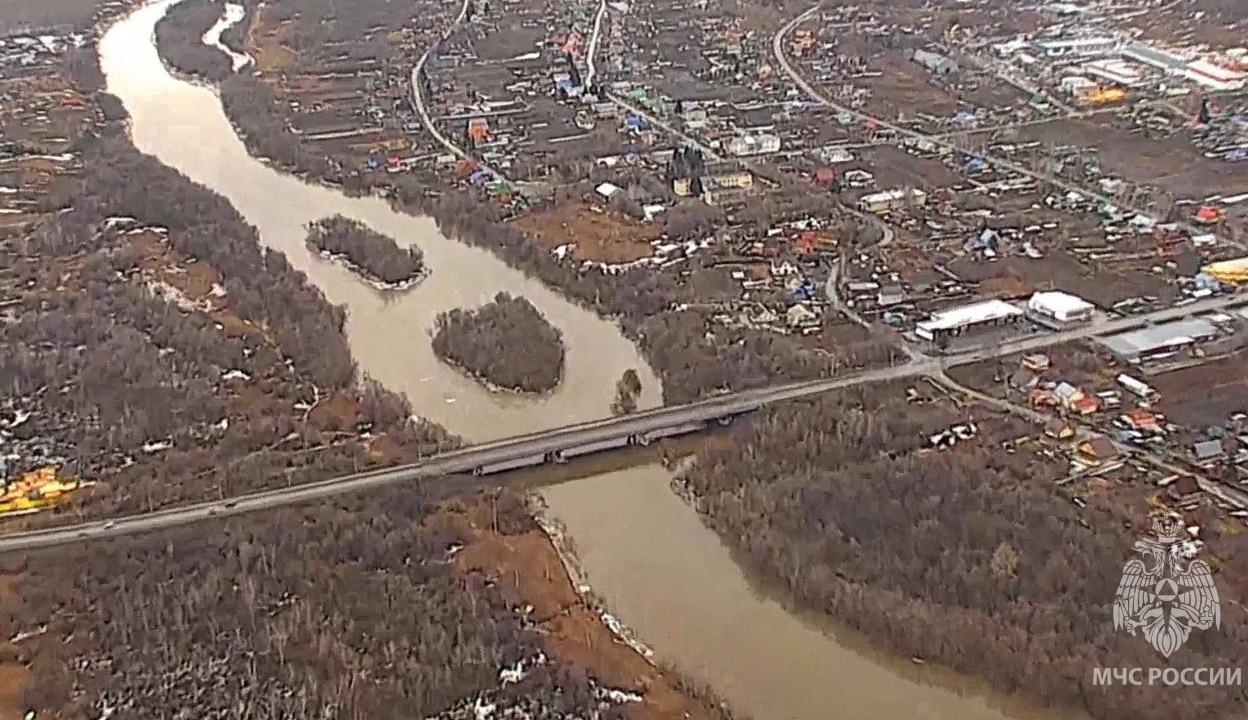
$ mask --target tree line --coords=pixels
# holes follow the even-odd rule
[[[5,572],[16,576],[16,591],[0,596],[0,628],[8,637],[46,624],[45,636],[5,648],[5,660],[28,664],[36,679],[23,690],[25,705],[43,714],[75,718],[98,717],[110,707],[119,717],[177,718],[189,712],[205,720],[245,717],[265,720],[294,717],[403,719],[454,714],[464,700],[488,693],[501,703],[530,708],[535,718],[597,717],[623,719],[619,711],[602,712],[586,673],[554,660],[533,668],[521,683],[502,687],[498,671],[541,653],[542,633],[492,578],[459,569],[453,554],[469,540],[461,524],[437,509],[437,498],[418,487],[404,487],[225,522],[5,559]],[[534,528],[521,500],[509,495],[492,501],[500,533],[525,532]]]
[[[357,376],[342,330],[344,311],[329,304],[280,254],[263,250],[255,234],[228,202],[130,147],[119,122],[104,127],[100,137],[79,140],[84,169],[76,176],[62,176],[74,206],[0,245],[0,258],[24,293],[15,322],[0,325],[0,381],[19,408],[32,414],[14,436],[21,459],[13,470],[49,463],[66,465],[65,470],[99,483],[53,515],[35,517],[39,523],[154,509],[172,504],[316,479],[384,463],[409,460],[453,446],[458,442],[439,427],[414,419],[406,401]],[[225,314],[183,310],[150,281],[148,251],[135,246],[124,225],[107,230],[109,217],[164,228],[161,263],[204,264],[218,272]],[[345,396],[355,411],[344,427],[325,427],[309,421],[306,408],[334,394]],[[393,441],[384,453],[375,452],[365,434]],[[246,381],[224,380],[237,370]]]
[[[184,0],[169,8],[166,14],[156,25],[155,32],[157,48],[164,61],[179,72],[200,77],[213,81],[219,81],[233,73],[232,60],[218,48],[202,43],[203,36],[222,16],[224,5],[214,0]]]
[[[987,680],[995,689],[1059,707],[1075,707],[1103,720],[1230,716],[1244,706],[1243,688],[1100,687],[1092,684],[1093,667],[1151,667],[1162,662],[1146,641],[1114,630],[1110,609],[1124,562],[1133,556],[1132,543],[1145,522],[1108,503],[1081,511],[1054,483],[1067,469],[1027,450],[1004,451],[999,441],[1035,431],[1012,420],[980,420],[981,437],[942,452],[928,449],[927,436],[967,418],[942,406],[905,403],[897,389],[877,386],[770,409],[734,433],[734,440],[703,452],[684,480],[706,519],[757,573],[776,585],[789,602],[847,624],[901,657],[917,656]],[[1176,667],[1237,667],[1248,654],[1248,620],[1243,613],[1224,613],[1222,631],[1198,633],[1168,663]]]
[[[310,249],[344,259],[368,278],[386,284],[395,285],[413,280],[421,276],[425,270],[422,251],[415,244],[401,249],[393,239],[370,228],[358,221],[339,214],[310,223],[305,243]]]
[[[506,222],[510,212],[469,189],[449,189],[429,166],[398,174],[361,169],[361,158],[329,154],[306,145],[288,131],[284,105],[264,81],[246,74],[232,74],[220,84],[223,106],[253,155],[265,158],[292,173],[338,185],[350,194],[386,193],[400,210],[432,217],[443,234],[494,252],[512,266],[559,290],[566,297],[618,322],[627,335],[636,341],[663,383],[666,402],[685,402],[724,388],[741,389],[782,379],[812,379],[868,364],[887,362],[894,352],[886,340],[867,338],[816,349],[800,338],[778,335],[764,329],[716,327],[705,298],[675,273],[639,267],[617,274],[556,259],[544,246]],[[771,200],[761,209],[747,209],[744,221],[761,223],[760,211],[784,216],[831,212],[831,201],[787,180],[782,198]],[[674,207],[664,221],[673,237],[703,237],[726,221],[723,212],[689,200]],[[311,37],[330,31],[312,27],[327,9],[298,14],[281,3],[265,11],[291,20],[290,32]],[[351,20],[371,27],[389,22],[395,9],[369,2],[356,7]],[[654,184],[637,173],[636,183],[648,187]],[[386,70],[390,74],[407,72],[397,65]],[[694,259],[689,267],[698,269],[703,261]],[[593,166],[589,171],[599,177],[603,171]],[[350,36],[335,41],[351,44]]]
[[[555,388],[562,378],[565,360],[565,348],[561,332],[547,321],[528,299],[500,292],[488,304],[476,309],[456,309],[438,315],[432,345],[437,356],[496,386],[523,392],[543,392]]]

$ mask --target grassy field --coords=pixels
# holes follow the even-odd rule
[[[56,27],[67,29],[83,26],[90,20],[95,9],[102,4],[104,0],[0,0],[0,35],[22,29]]]

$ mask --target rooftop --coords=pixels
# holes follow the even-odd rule
[[[1029,300],[1029,307],[1046,311],[1058,315],[1069,315],[1093,310],[1094,306],[1090,303],[1075,295],[1059,291],[1035,292]]]
[[[1144,328],[1102,338],[1100,342],[1117,354],[1127,357],[1136,356],[1145,353],[1192,344],[1196,339],[1217,336],[1217,329],[1208,321],[1197,318],[1188,319]]]
[[[993,299],[932,314],[929,320],[918,323],[918,326],[928,331],[948,330],[1022,315],[1022,310],[1002,300]]]

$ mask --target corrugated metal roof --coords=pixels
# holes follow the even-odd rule
[[[929,320],[918,323],[917,326],[928,331],[943,331],[1023,315],[1022,311],[1010,304],[998,299],[994,299],[934,313]]]
[[[1190,344],[1199,339],[1217,336],[1217,328],[1207,321],[1196,317],[1188,319],[1150,327],[1101,338],[1100,342],[1114,352],[1122,356],[1130,357],[1171,347],[1179,347]]]
[[[1203,460],[1221,456],[1224,452],[1224,448],[1219,440],[1208,440],[1195,443],[1193,447],[1193,453],[1199,459]]]

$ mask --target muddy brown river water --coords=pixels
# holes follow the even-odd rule
[[[656,406],[661,395],[658,381],[633,344],[614,326],[483,251],[444,237],[431,220],[397,213],[379,198],[355,198],[284,174],[251,157],[227,120],[213,90],[172,76],[160,62],[152,38],[154,25],[174,0],[150,4],[114,25],[101,41],[101,57],[109,88],[130,111],[135,146],[226,197],[259,232],[264,244],[281,252],[334,302],[349,308],[348,339],[361,371],[408,397],[417,413],[471,440],[483,441],[606,416],[617,379],[628,368],[638,369],[644,388],[642,406]],[[543,489],[551,515],[568,529],[584,572],[596,593],[666,663],[707,684],[734,707],[758,720],[999,720],[1012,716],[1041,717],[983,690],[980,683],[873,653],[862,645],[800,620],[754,589],[725,546],[670,489],[670,474],[659,465],[644,465]],[[566,376],[556,392],[537,398],[493,393],[434,358],[428,336],[437,312],[482,304],[500,290],[529,298],[563,334],[568,345]],[[402,243],[417,243],[433,272],[418,287],[400,294],[383,295],[343,267],[309,252],[303,244],[306,222],[336,213],[355,218]]]

